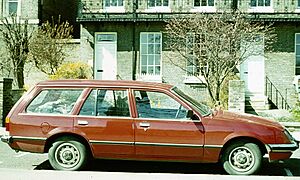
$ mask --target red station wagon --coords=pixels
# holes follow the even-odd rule
[[[256,173],[261,167],[263,156],[267,154],[270,161],[288,159],[294,150],[298,149],[298,144],[291,135],[288,130],[276,122],[251,115],[234,113],[220,110],[214,111],[181,92],[178,88],[166,84],[131,81],[68,80],[67,80],[47,81],[39,83],[18,101],[6,118],[6,130],[9,131],[9,136],[2,136],[1,140],[9,144],[13,150],[39,153],[48,153],[50,162],[54,169],[61,170],[79,170],[85,166],[90,156],[96,158],[106,158],[144,160],[181,161],[186,162],[221,162],[227,173],[243,175]]]

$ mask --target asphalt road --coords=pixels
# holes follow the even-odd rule
[[[94,172],[106,172],[110,173],[114,172],[137,173],[142,173],[183,174],[197,174],[224,175],[226,174],[220,164],[213,164],[197,163],[193,164],[189,163],[180,163],[158,162],[130,161],[104,160],[95,160],[90,162],[88,166],[85,171]],[[7,144],[0,142],[0,169],[23,170],[53,170],[49,164],[47,154],[39,154],[23,152],[16,153],[15,151],[11,150]],[[294,154],[291,159],[284,162],[278,163],[268,163],[266,158],[264,160],[262,169],[258,175],[261,176],[299,176],[300,179],[300,150],[297,150]]]

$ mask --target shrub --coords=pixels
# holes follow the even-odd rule
[[[50,75],[49,78],[53,80],[64,79],[90,79],[92,76],[92,70],[90,66],[82,62],[68,62],[59,67],[55,74],[54,75]]]

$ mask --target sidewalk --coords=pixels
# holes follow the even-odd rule
[[[6,134],[8,134],[8,132],[6,132],[5,127],[0,127],[0,137]]]

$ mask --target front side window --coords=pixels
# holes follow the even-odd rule
[[[251,0],[250,4],[252,8],[253,7],[270,7],[271,5],[271,0]]]
[[[98,90],[94,89],[90,94],[84,103],[80,111],[79,115],[92,116],[114,116],[129,117],[130,115],[129,107],[128,102],[128,94],[126,90],[112,90],[100,89]]]
[[[160,75],[161,73],[161,58],[162,44],[162,40],[161,33],[141,33],[140,38],[140,50],[141,70],[141,74],[144,75]]]
[[[134,92],[135,96],[136,104],[138,115],[141,118],[145,118],[166,119],[182,119],[186,118],[187,113],[187,109],[184,107],[178,102],[169,96],[165,94],[160,92],[144,91],[136,91]]]
[[[104,6],[107,7],[118,7],[123,6],[123,0],[105,0],[104,2]]]
[[[31,113],[35,113],[60,114],[70,114],[78,98],[81,94],[82,93],[82,89],[45,89],[38,94],[29,105],[26,110],[26,112]]]
[[[148,6],[151,7],[165,7],[169,6],[169,0],[148,0]]]
[[[211,6],[215,6],[214,0],[194,0],[194,6],[197,7],[204,7]]]
[[[7,14],[10,15],[16,15],[18,14],[18,10],[19,0],[7,0]]]
[[[296,55],[295,60],[296,58],[295,66],[296,64],[295,71],[295,75],[300,75],[300,33],[296,33],[298,34],[295,34],[295,57]]]

